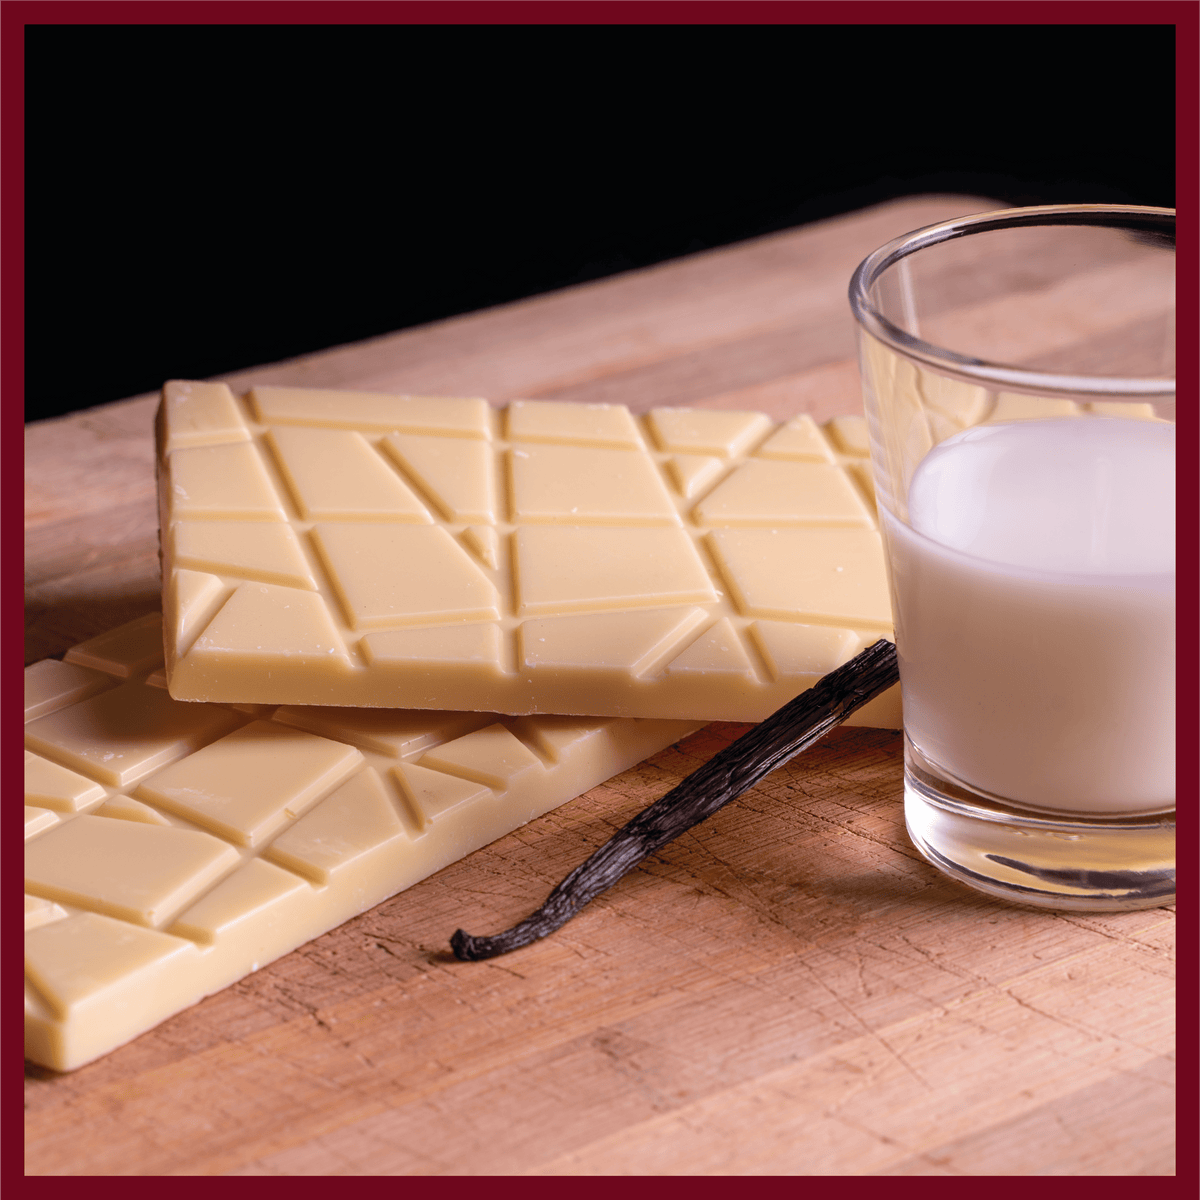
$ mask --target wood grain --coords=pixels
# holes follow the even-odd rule
[[[1088,917],[1017,909],[962,889],[924,864],[903,831],[899,735],[842,728],[649,859],[552,937],[496,961],[460,964],[447,948],[452,930],[508,927],[625,822],[729,743],[744,727],[716,724],[182,1013],[98,1062],[67,1076],[26,1068],[26,1171],[38,1175],[564,1174],[1171,1175],[1173,1160],[1173,910]],[[664,402],[828,417],[860,408],[846,285],[855,264],[882,241],[925,223],[991,206],[976,198],[923,196],[532,300],[226,377],[237,390],[262,382],[448,394],[620,401],[640,411]],[[155,398],[143,397],[27,427],[27,660],[43,657],[159,603],[151,421]]]

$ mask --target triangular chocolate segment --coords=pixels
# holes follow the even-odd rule
[[[283,427],[272,429],[267,436],[302,516],[308,519],[352,518],[427,523],[432,520],[425,506],[358,431]]]
[[[702,608],[670,608],[633,612],[602,613],[525,621],[519,630],[521,663],[524,669],[532,671],[571,671],[627,673],[635,679],[650,671],[706,619]]]
[[[766,414],[750,412],[732,412],[687,408],[655,408],[648,414],[648,421],[660,448],[666,451],[711,454],[728,457],[743,453],[773,426]]]
[[[685,454],[671,457],[666,464],[668,474],[680,495],[687,499],[692,499],[715,481],[727,465],[722,459],[713,456]]]
[[[322,596],[312,592],[268,584],[246,583],[237,588],[200,635],[189,652],[189,657],[221,655],[262,666],[280,660],[328,663],[335,660],[348,664],[345,649]]]
[[[237,521],[192,521],[178,523],[173,529],[175,560],[184,568],[313,590],[317,586],[292,526],[281,522]]]
[[[833,457],[829,445],[816,423],[807,413],[793,418],[771,435],[757,452],[758,457],[833,462]]]
[[[667,667],[668,673],[706,675],[711,673],[754,677],[754,668],[737,634],[728,618],[723,618],[671,661]]]
[[[376,770],[368,767],[360,771],[276,838],[266,853],[266,857],[311,879],[320,886],[328,883],[332,874],[352,866],[357,859],[382,847],[394,838],[406,836],[403,826]]]
[[[447,437],[431,437],[408,434],[394,434],[384,439],[382,444],[387,454],[406,470],[447,521],[490,524],[495,521],[495,486],[493,476],[493,452],[488,444],[477,440]]]
[[[457,542],[441,526],[413,526],[397,524],[347,523],[316,526],[312,536],[328,569],[348,621],[355,630],[395,625],[436,624],[467,620],[499,619],[499,598],[495,587]]]
[[[706,525],[794,525],[811,524],[872,526],[871,514],[859,494],[839,467],[825,463],[749,459],[722,481],[694,510],[695,520]]]

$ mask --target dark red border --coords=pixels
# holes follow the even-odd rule
[[[141,0],[53,0],[20,5],[0,43],[0,133],[3,161],[8,164],[0,194],[0,279],[0,353],[7,368],[4,413],[23,414],[24,374],[23,335],[24,114],[23,25],[28,24],[694,24],[1177,24],[1177,65],[1190,68],[1180,72],[1180,190],[1185,198],[1194,191],[1195,170],[1193,109],[1186,97],[1194,92],[1194,20],[1181,5],[1118,5],[1098,0],[1032,4],[1027,0],[970,8],[950,4],[884,5],[872,0],[834,7],[806,4],[800,0],[557,0],[347,0],[337,5],[311,0],[180,0],[171,4]],[[24,441],[14,430],[0,441],[3,456],[0,483],[10,497],[4,505],[14,514],[24,509],[24,496],[18,496],[18,448]],[[7,564],[23,560],[23,541],[13,520],[2,528]],[[1198,591],[1196,559],[1186,552],[1179,557],[1184,601]],[[1200,694],[1184,687],[1180,704],[1186,729],[1200,716]],[[12,629],[18,629],[18,591],[15,579],[2,590]],[[1193,297],[1185,287],[1180,295],[1181,329],[1195,329]],[[1182,679],[1192,678],[1198,657],[1188,637],[1181,646]],[[1197,504],[1195,489],[1188,487],[1181,496],[1185,530],[1197,527],[1186,515]],[[16,694],[18,671],[11,671],[4,685]],[[63,371],[84,371],[87,366],[64,359]],[[1190,438],[1188,417],[1183,414],[1184,439]]]

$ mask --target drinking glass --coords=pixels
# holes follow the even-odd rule
[[[920,229],[880,248],[860,265],[851,282],[876,498],[888,561],[905,724],[905,816],[910,838],[928,860],[950,876],[992,895],[1041,907],[1095,911],[1145,908],[1173,902],[1175,893],[1174,210],[1136,206],[1052,205],[988,212]]]

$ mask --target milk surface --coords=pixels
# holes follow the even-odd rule
[[[906,730],[915,747],[949,774],[995,796],[1037,808],[1100,812],[1139,812],[1173,807],[1175,799],[1174,542],[1175,430],[1173,424],[1102,417],[1072,417],[974,427],[938,445],[918,466],[909,489],[910,529],[885,510],[881,512],[889,552]]]

